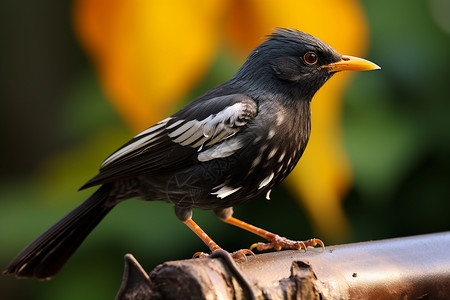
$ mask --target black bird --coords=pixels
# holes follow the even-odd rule
[[[263,194],[268,198],[271,190],[285,179],[295,166],[305,150],[310,134],[310,103],[315,93],[336,72],[346,70],[366,70],[379,69],[377,65],[363,59],[342,55],[317,38],[293,29],[277,29],[261,44],[253,50],[243,65],[231,79],[215,87],[185,106],[181,110],[140,133],[106,159],[101,165],[99,174],[87,182],[81,189],[101,185],[96,192],[31,243],[4,269],[4,274],[14,274],[18,277],[36,277],[40,279],[48,279],[55,275],[87,236],[114,206],[124,200],[135,197],[148,201],[164,201],[174,204],[176,216],[190,228],[207,244],[211,251],[221,249],[192,220],[192,208],[212,209],[218,217],[224,221],[255,233],[270,242],[253,245],[260,249],[305,249],[309,246],[324,245],[320,240],[292,241],[243,222],[232,217],[232,207],[245,203]],[[250,253],[250,249],[235,253],[236,257]]]

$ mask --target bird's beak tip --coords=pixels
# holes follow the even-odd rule
[[[349,71],[357,71],[376,70],[381,69],[381,67],[370,61],[360,58],[351,56],[343,55],[339,61],[321,67],[326,68],[330,71],[328,72]]]

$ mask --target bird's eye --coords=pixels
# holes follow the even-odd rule
[[[308,52],[304,54],[303,58],[306,64],[311,65],[316,63],[318,59],[318,57],[316,53],[312,52]]]

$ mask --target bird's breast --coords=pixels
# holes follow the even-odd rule
[[[271,188],[279,184],[293,169],[299,160],[303,153],[309,138],[309,130],[295,126],[290,125],[286,126],[274,126],[264,135],[254,140],[255,148],[255,152],[248,169],[248,178],[255,178],[256,184],[258,189],[266,188]]]
[[[244,202],[262,194],[265,194],[284,180],[288,174],[292,171],[302,155],[304,151],[308,141],[310,133],[310,124],[309,111],[305,114],[297,114],[280,109],[275,111],[269,117],[257,121],[248,128],[251,137],[246,147],[244,147],[234,156],[235,162],[234,166],[225,180],[220,184],[213,188],[212,194],[219,198]]]

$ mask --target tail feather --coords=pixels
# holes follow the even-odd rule
[[[85,201],[65,216],[32,242],[9,264],[3,272],[5,274],[14,274],[19,278],[35,277],[39,279],[49,279],[57,273],[88,235],[114,206],[106,206],[110,191],[110,185],[106,184],[101,187]]]

